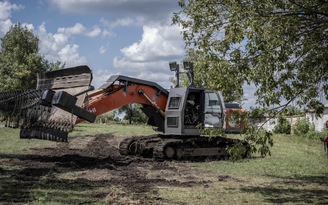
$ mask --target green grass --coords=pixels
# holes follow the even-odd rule
[[[131,124],[133,125],[125,124],[101,124],[81,123],[83,124],[79,124],[75,127],[73,132],[68,135],[71,136],[77,136],[92,135],[106,133],[110,133],[117,136],[138,136],[155,134],[156,133],[150,126],[144,125],[139,125]]]
[[[55,143],[53,142],[43,140],[33,139],[20,139],[19,134],[20,130],[19,129],[15,129],[3,127],[1,127],[0,130],[0,147],[1,147],[0,151],[1,153],[12,154],[20,154],[31,148],[46,147],[44,146],[50,147],[55,146]]]
[[[310,140],[294,136],[274,135],[274,141],[275,143],[271,150],[272,155],[264,158],[258,157],[233,163],[229,161],[224,161],[201,164],[197,164],[198,167],[217,171],[217,172],[236,175],[242,177],[245,173],[249,176],[273,176],[278,174],[283,177],[316,175],[323,175],[328,173],[328,161],[324,153],[323,144],[318,140]]]
[[[204,178],[204,183],[198,183],[187,186],[164,186],[158,185],[156,193],[145,193],[152,197],[164,199],[172,203],[191,204],[314,204],[328,204],[328,162],[323,149],[323,144],[317,139],[307,139],[295,136],[273,135],[275,145],[271,148],[272,155],[264,158],[257,156],[253,158],[236,162],[226,161],[219,161],[191,163],[176,163],[198,171],[198,178]],[[49,184],[41,181],[33,184],[27,180],[23,181],[10,174],[19,171],[22,167],[3,165],[0,162],[0,193],[7,193],[6,191],[11,189],[16,192],[15,184],[26,186],[29,190],[28,199],[23,197],[27,194],[22,191],[22,197],[27,203],[44,204],[85,203],[89,202],[101,204],[110,201],[114,203],[113,199],[120,201],[121,192],[125,192],[124,188],[102,187],[87,187],[84,182],[73,184],[58,180],[56,184]],[[31,148],[56,146],[56,142],[52,142],[41,140],[31,140],[19,139],[19,129],[0,128],[0,161],[7,156],[24,154]],[[106,133],[110,133],[117,136],[127,136],[148,135],[156,133],[149,126],[137,125],[119,125],[115,124],[105,125],[84,123],[76,126],[74,131],[68,135],[74,137]],[[103,201],[95,201],[91,198],[94,194],[103,196]],[[7,187],[8,183],[13,186]],[[2,175],[1,171],[6,172]],[[113,194],[117,197],[112,198]]]
[[[191,189],[177,187],[173,188],[169,187],[160,189],[160,195],[165,198],[170,199],[174,199],[183,202],[199,204],[242,204],[246,203],[255,204],[273,204],[277,203],[292,204],[328,204],[328,161],[325,155],[322,143],[318,140],[311,140],[292,136],[274,135],[275,146],[271,149],[272,155],[264,158],[259,157],[243,160],[238,162],[224,161],[201,163],[195,163],[191,166],[202,170],[209,170],[217,174],[218,177],[222,176],[227,179],[222,181],[216,180],[206,187],[202,186],[196,186]]]
[[[106,133],[110,133],[117,136],[132,136],[149,135],[157,133],[149,126],[143,125],[108,124],[110,125],[98,124],[83,123],[76,126],[75,127],[73,132],[69,133],[69,136],[74,137],[79,136],[92,135]],[[0,127],[0,141],[1,153],[14,154],[20,154],[27,150],[32,148],[47,147],[51,147],[56,146],[56,143],[51,141],[35,139],[19,139],[19,129],[15,129],[3,127]]]

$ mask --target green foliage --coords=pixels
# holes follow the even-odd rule
[[[148,119],[148,117],[143,113],[141,109],[140,109],[142,105],[136,104],[130,104],[123,106],[117,110],[119,114],[124,113],[125,113],[124,119],[129,121],[129,124],[132,124],[132,122],[137,123],[146,123]]]
[[[290,105],[286,106],[282,111],[281,114],[285,116],[291,116],[302,115],[303,113],[301,109],[294,106],[291,106]]]
[[[304,138],[310,139],[314,139],[317,140],[321,138],[325,138],[327,137],[327,133],[323,132],[318,132],[313,129],[310,128],[310,129],[307,133],[302,135]]]
[[[234,161],[234,162],[242,159],[247,155],[249,154],[247,149],[249,148],[247,147],[241,142],[238,143],[234,144],[233,146],[228,148],[227,150],[230,155],[230,160]]]
[[[300,0],[287,1],[281,0],[272,0],[262,1],[258,0],[242,1],[220,0],[179,0],[181,11],[173,16],[173,23],[181,25],[183,29],[183,37],[189,50],[189,59],[195,62],[195,83],[214,89],[220,89],[227,100],[235,100],[240,98],[243,94],[242,86],[246,83],[253,83],[257,88],[256,94],[258,98],[257,103],[263,107],[267,107],[287,105],[295,100],[298,105],[309,105],[322,113],[322,104],[314,99],[319,96],[321,91],[328,97],[328,57],[328,29],[328,5],[325,1],[315,0],[309,0],[305,2]]]
[[[245,137],[245,141],[249,143],[250,145],[250,149],[249,154],[260,154],[261,157],[264,157],[268,155],[271,155],[270,146],[271,148],[274,144],[272,137],[272,133],[266,131],[261,129],[256,129],[256,128],[252,126],[248,126],[248,127],[246,130]]]
[[[241,135],[245,138],[238,143],[237,143],[227,149],[230,155],[230,160],[237,161],[245,157],[250,157],[250,156],[258,154],[262,157],[264,157],[271,154],[270,149],[273,145],[272,133],[257,129],[249,125],[245,130],[245,132]],[[220,129],[202,128],[201,123],[196,127],[201,130],[201,134],[209,137],[210,138],[218,136],[224,137],[228,137],[224,130]]]
[[[314,131],[314,127],[309,121],[307,118],[301,118],[303,119],[299,119],[295,124],[293,128],[293,132],[294,134],[299,136],[307,134],[310,131]]]
[[[291,126],[289,122],[288,122],[286,118],[280,117],[278,120],[278,124],[275,126],[273,131],[274,133],[283,134],[290,134],[291,130]]]
[[[3,91],[19,89],[34,89],[36,86],[37,77],[36,76],[37,73],[52,70],[56,70],[65,66],[58,62],[50,62],[42,57],[39,53],[39,38],[32,33],[27,27],[23,27],[19,24],[14,24],[11,28],[5,35],[1,40],[0,59],[0,91]]]
[[[44,71],[42,64],[42,57],[38,53],[39,50],[38,45],[39,41],[38,37],[34,36],[32,32],[26,27],[23,27],[19,24],[12,26],[11,28],[1,40],[0,61],[0,73],[1,77],[0,82],[0,90],[25,89],[36,88],[36,73]]]
[[[43,57],[42,65],[45,70],[48,71],[52,71],[62,69],[66,68],[65,67],[65,63],[63,63],[59,61],[53,62],[49,62],[51,61],[47,60]]]
[[[95,123],[106,124],[110,122],[116,122],[120,121],[120,120],[114,111],[112,111],[107,113],[106,113],[102,115],[96,117]]]

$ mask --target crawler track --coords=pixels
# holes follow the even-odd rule
[[[136,155],[144,157],[150,157],[154,158],[158,160],[196,160],[209,158],[220,159],[229,159],[229,154],[226,149],[238,143],[242,143],[244,147],[248,147],[247,143],[237,139],[233,139],[221,137],[207,138],[209,137],[199,137],[191,136],[182,138],[177,136],[155,135],[150,136],[140,137],[133,137],[124,139],[120,144],[119,151],[121,155]],[[243,156],[247,156],[246,152]]]

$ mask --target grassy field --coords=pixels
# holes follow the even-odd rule
[[[187,174],[188,170],[194,174],[185,178],[191,186],[176,186],[158,185],[155,192],[143,193],[146,197],[154,199],[163,199],[168,204],[328,204],[328,160],[325,155],[322,143],[317,139],[305,139],[293,136],[273,135],[275,144],[272,150],[272,156],[262,158],[257,156],[239,162],[221,161],[197,162],[164,162],[166,166],[175,167],[176,175],[183,169]],[[32,148],[54,147],[57,143],[40,140],[19,140],[19,129],[0,128],[0,193],[6,194],[7,183],[12,175],[3,173],[10,173],[10,170],[17,170],[21,167],[9,167],[5,163],[8,155],[18,156],[27,152]],[[74,132],[69,135],[73,137],[105,133],[111,133],[116,136],[126,136],[149,135],[154,133],[150,127],[133,125],[109,125],[89,124],[85,123],[77,126]],[[85,197],[85,204],[93,194],[100,190],[104,192],[118,192],[116,204],[123,204],[127,201],[120,202],[120,193],[123,188],[118,185],[107,187],[98,186],[93,188],[80,190],[82,188],[71,185],[69,191],[65,196],[72,200],[65,200],[73,202],[76,197]],[[51,185],[33,190],[31,194],[35,200],[31,204],[65,204],[56,199],[56,193],[63,194],[58,191],[54,192],[53,187]],[[146,170],[145,175],[165,174],[165,170]],[[98,204],[110,203],[105,197]],[[53,197],[51,202],[47,202],[47,194]],[[82,171],[70,173],[66,175],[77,175]],[[79,198],[79,203],[83,203],[83,198]],[[197,183],[192,183],[193,179],[197,179]],[[162,204],[154,200],[154,204]]]
[[[201,163],[196,163],[191,166],[204,170],[210,170],[217,173],[219,180],[215,181],[205,188],[201,186],[192,189],[180,188],[161,190],[161,194],[176,200],[209,204],[239,204],[243,203],[256,204],[274,204],[278,203],[289,204],[328,204],[328,160],[325,156],[322,144],[317,140],[300,139],[293,136],[274,135],[275,146],[272,149],[272,156],[263,158],[259,157],[245,160],[233,163],[229,161],[225,161]]]

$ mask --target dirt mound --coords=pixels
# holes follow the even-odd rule
[[[57,146],[54,148],[50,148],[34,149],[30,151],[31,155],[45,162],[54,162],[57,167],[65,167],[73,169],[86,168],[112,168],[118,165],[125,165],[131,162],[125,157],[120,155],[117,147],[120,142],[112,135],[99,134],[101,135],[89,136],[78,137],[70,138],[70,143],[57,143]]]

